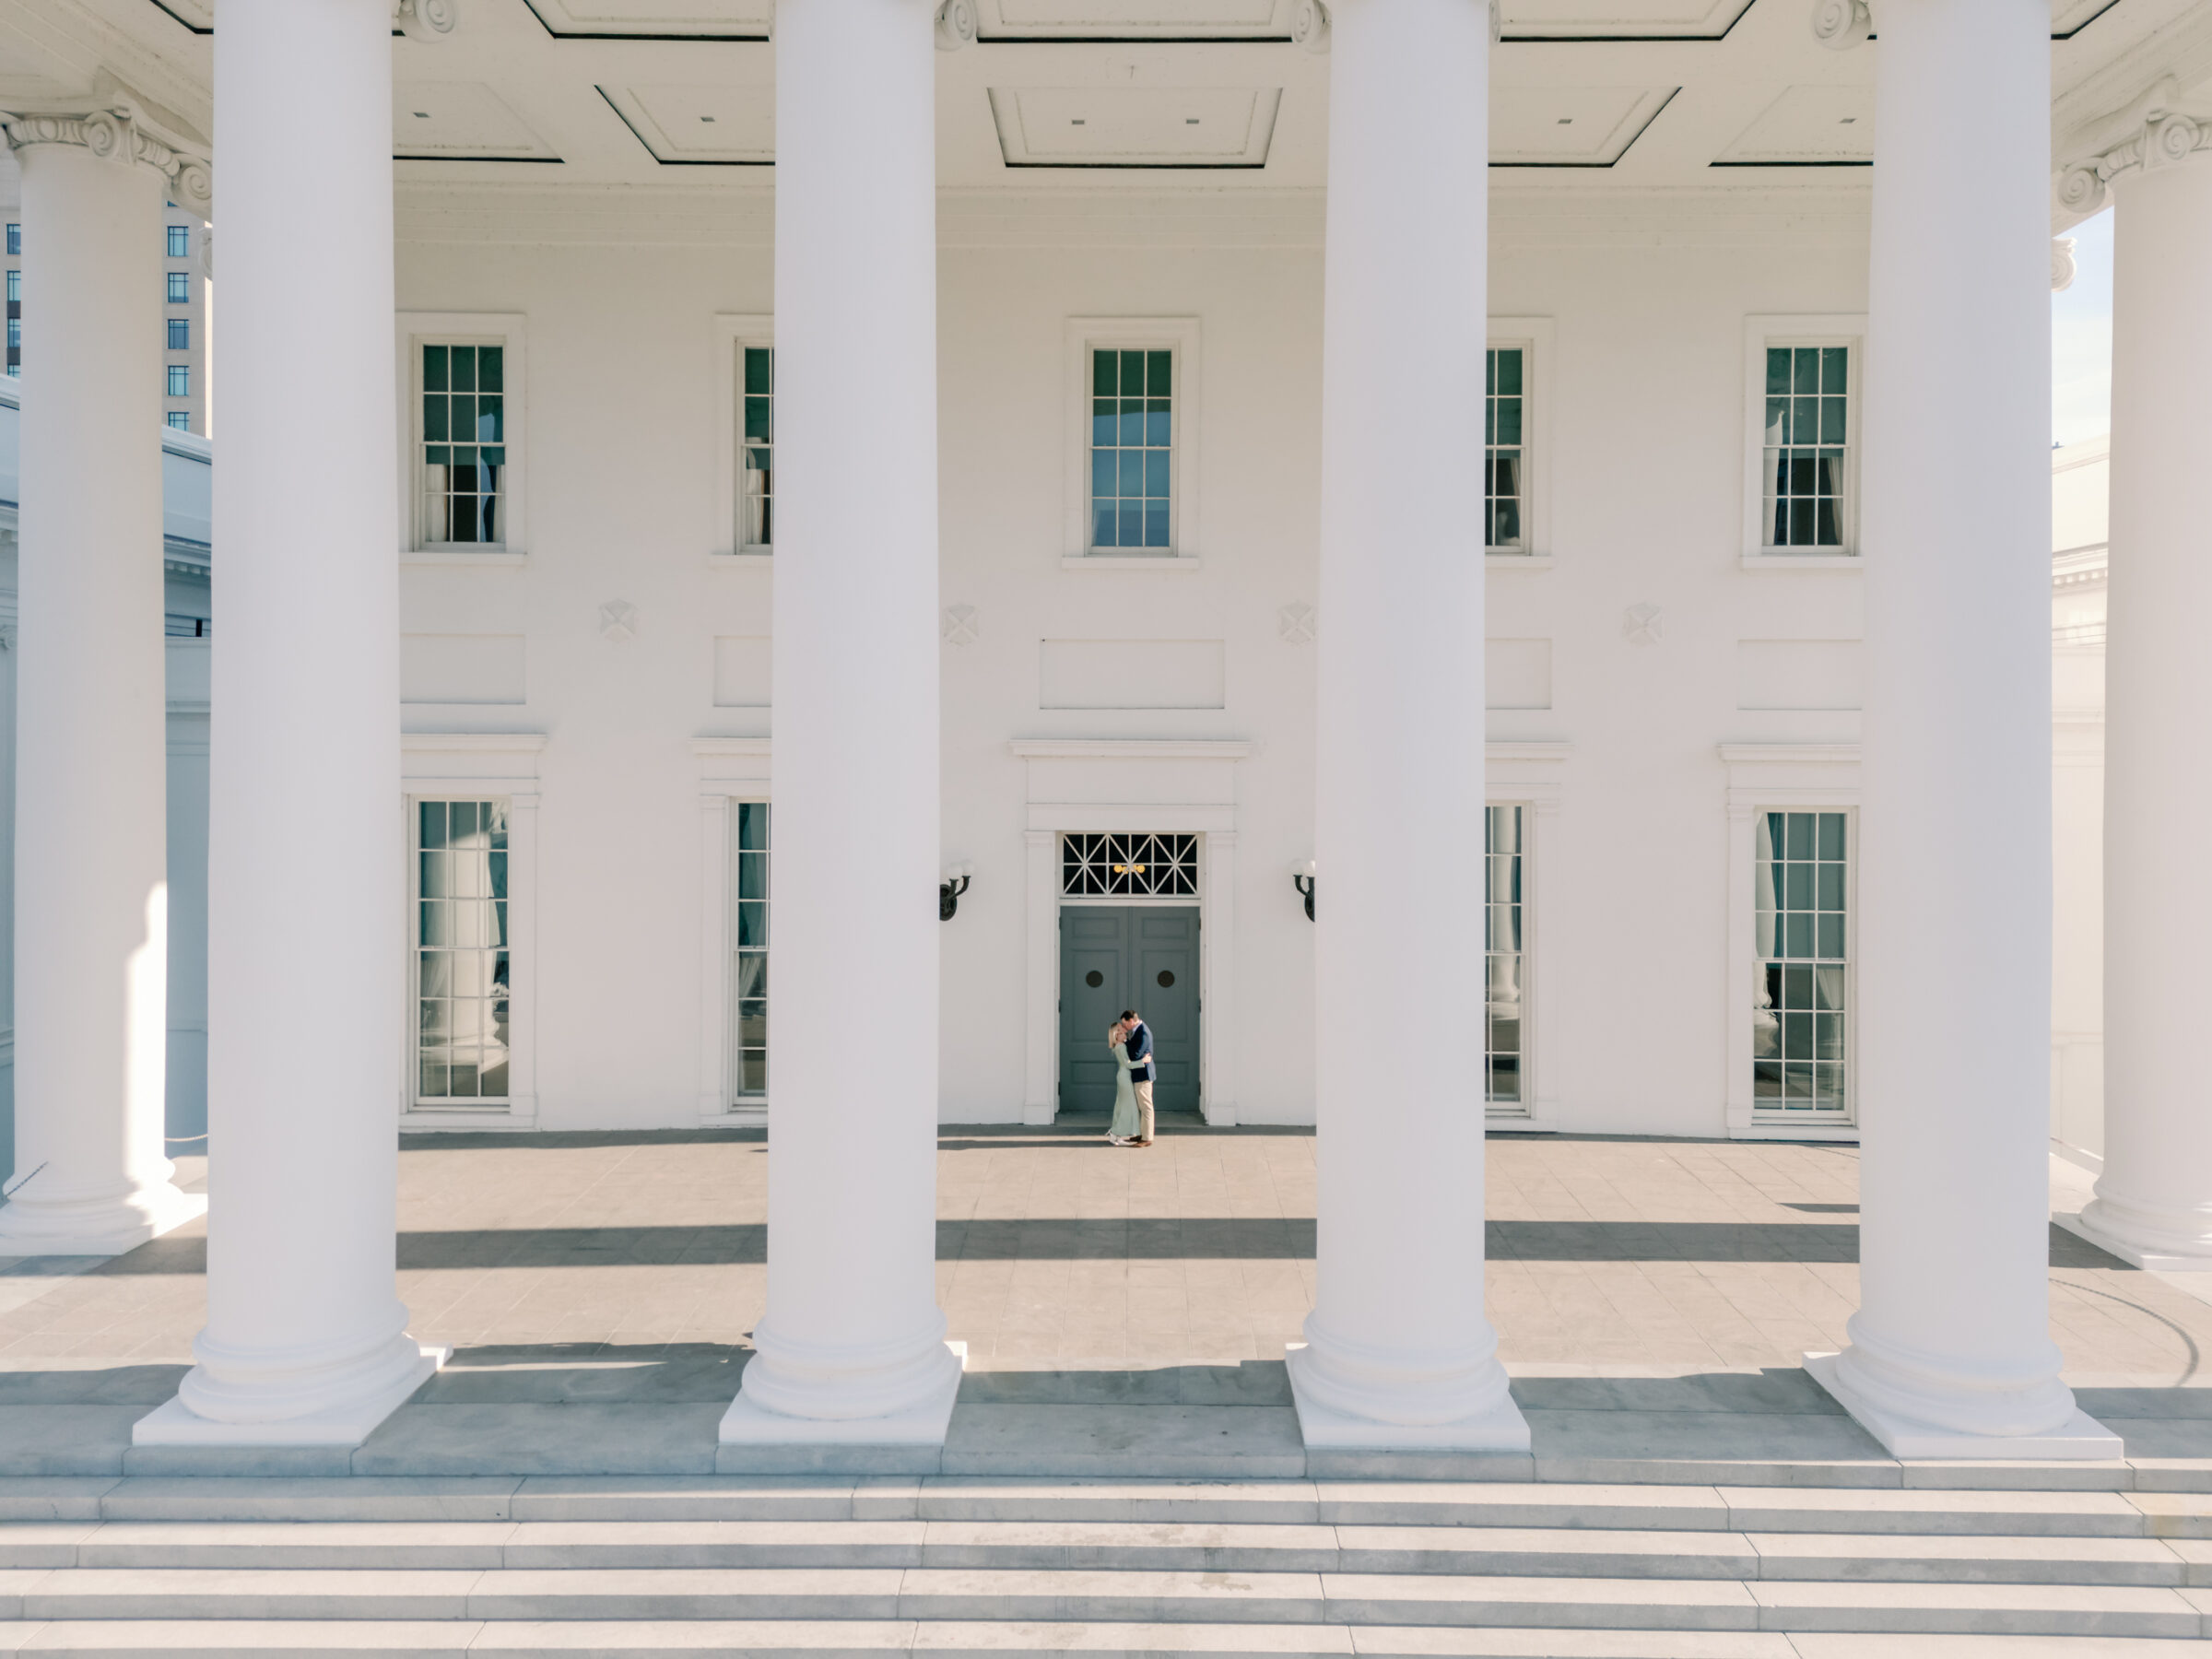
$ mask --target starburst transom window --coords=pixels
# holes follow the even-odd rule
[[[1063,891],[1065,896],[1189,898],[1197,896],[1197,836],[1194,834],[1067,834],[1063,841]]]

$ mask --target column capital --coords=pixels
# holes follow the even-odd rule
[[[978,37],[979,19],[974,0],[942,0],[935,11],[935,48],[941,52],[954,52],[974,43]]]
[[[2061,292],[2070,288],[2077,276],[2077,239],[2070,237],[2053,237],[2051,248],[2051,288],[2053,292]]]
[[[2069,225],[2100,211],[2111,201],[2111,187],[2117,179],[2138,170],[2147,171],[2181,164],[2212,148],[2212,113],[2180,109],[2179,83],[2169,76],[2116,113],[2086,128],[2056,171],[2053,182],[2053,214]]]
[[[96,157],[124,167],[143,165],[162,177],[171,201],[204,218],[212,218],[212,165],[206,155],[183,131],[155,115],[147,104],[103,74],[89,98],[56,107],[28,107],[0,112],[0,124],[11,150],[18,152],[42,146],[58,145],[83,147]]]
[[[1852,49],[1865,42],[1872,34],[1873,21],[1868,0],[1815,0],[1809,19],[1812,35],[1824,46],[1840,51]]]
[[[411,41],[434,41],[453,33],[457,22],[457,0],[393,0],[394,25]]]

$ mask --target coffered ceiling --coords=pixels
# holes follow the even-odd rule
[[[1216,188],[1317,188],[1324,179],[1328,61],[1290,42],[1292,0],[978,0],[978,42],[937,56],[939,179],[947,188],[1201,184]],[[1863,184],[1874,138],[1873,78],[1880,45],[1831,53],[1811,38],[1807,0],[1501,0],[1504,40],[1492,59],[1491,162],[1500,184],[1540,190]],[[401,181],[761,187],[773,161],[773,0],[459,0],[459,29],[440,41],[394,38],[394,150]],[[218,0],[0,0],[0,101],[73,95],[103,68],[206,131]],[[2093,121],[2170,73],[2186,88],[2212,82],[2212,5],[2203,0],[2051,0],[2056,125]]]

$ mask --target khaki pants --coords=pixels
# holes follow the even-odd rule
[[[1153,1083],[1148,1080],[1136,1080],[1133,1085],[1138,1115],[1137,1139],[1148,1141],[1154,1138],[1155,1118],[1153,1098]]]

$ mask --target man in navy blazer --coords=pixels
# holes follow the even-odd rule
[[[1153,1143],[1155,1125],[1153,1087],[1157,1070],[1153,1058],[1153,1039],[1148,1028],[1134,1010],[1124,1010],[1120,1018],[1124,1044],[1132,1067],[1131,1077],[1138,1111],[1138,1135],[1132,1144],[1146,1147]]]

